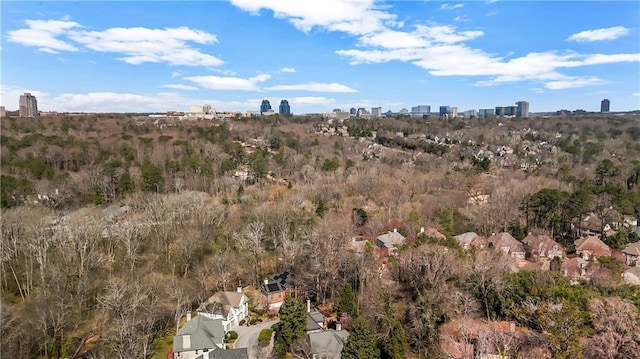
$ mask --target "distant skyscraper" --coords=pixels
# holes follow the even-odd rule
[[[373,118],[377,118],[382,117],[382,111],[381,107],[372,107],[371,112]]]
[[[604,113],[608,113],[610,110],[610,100],[608,99],[603,99],[601,102],[601,107],[600,112]]]
[[[429,116],[430,114],[430,106],[428,105],[420,105],[411,108],[411,116],[414,117],[422,117],[426,115]]]
[[[262,114],[271,110],[271,106],[269,101],[265,99],[264,101],[263,99],[260,108],[260,114]]]
[[[279,106],[279,113],[282,114],[287,115],[291,114],[291,111],[290,106],[287,100],[286,99],[282,99]]]
[[[506,110],[507,106],[496,106],[495,109],[495,115],[498,116],[505,116],[506,114]]]
[[[529,102],[527,101],[520,101],[516,102],[517,107],[516,116],[517,117],[521,118],[525,118],[529,117]]]
[[[19,117],[33,117],[38,116],[37,102],[36,97],[28,93],[24,93],[24,95],[21,95],[19,101]]]
[[[446,116],[450,111],[450,107],[448,106],[440,106],[439,109],[439,116],[442,117]]]
[[[352,107],[349,111],[350,115],[354,116],[357,115],[357,109]]]

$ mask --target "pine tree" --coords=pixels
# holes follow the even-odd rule
[[[280,310],[280,319],[275,347],[276,352],[279,358],[284,358],[290,351],[295,342],[305,337],[306,323],[306,310],[305,305],[301,299],[291,297],[287,297],[284,302]]]
[[[380,352],[376,344],[376,341],[368,324],[363,319],[358,319],[355,323],[346,343],[343,348],[341,354],[341,358],[346,359],[369,359],[380,358]]]
[[[339,317],[342,313],[346,313],[355,318],[358,314],[356,297],[351,285],[348,283],[341,288],[340,293],[340,300],[336,310]]]
[[[401,359],[405,358],[405,350],[407,343],[406,335],[401,323],[396,320],[393,325],[390,332],[389,337],[383,344],[384,357],[394,359]]]

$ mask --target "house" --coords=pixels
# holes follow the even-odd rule
[[[340,321],[336,322],[336,329],[327,329],[326,319],[322,313],[316,310],[311,310],[311,305],[309,300],[307,300],[307,324],[306,326],[307,340],[310,350],[311,357],[315,359],[337,359],[341,358],[341,352],[345,342],[349,334],[347,330],[342,330],[342,325]]]
[[[640,285],[640,267],[632,267],[627,269],[626,269],[624,273],[623,274],[623,280],[627,283],[633,285]]]
[[[558,243],[554,241],[549,237],[545,235],[536,235],[530,234],[522,240],[525,245],[525,248],[531,255],[536,260],[541,258],[552,259],[555,257],[563,258],[565,253],[564,248]]]
[[[481,248],[485,248],[487,242],[485,238],[479,235],[474,232],[467,232],[462,234],[461,234],[454,237],[459,243],[464,250],[468,250],[472,246]]]
[[[330,329],[329,330],[311,333],[307,335],[307,339],[310,349],[311,357],[315,359],[340,359],[343,346],[346,342],[349,335],[349,331],[342,330],[338,327],[336,330]]]
[[[397,249],[397,247],[405,242],[406,238],[396,230],[398,229],[394,227],[393,231],[389,231],[388,233],[377,236],[375,241],[377,246],[385,251],[386,255],[390,255],[394,253]]]
[[[420,232],[418,235],[423,235],[429,238],[432,238],[440,240],[446,240],[446,236],[440,232],[435,228],[427,228],[425,231],[424,227],[421,227]]]
[[[241,321],[248,317],[249,313],[248,305],[249,301],[248,297],[242,293],[241,288],[239,286],[236,292],[228,291],[220,291],[216,293],[203,303],[202,303],[198,309],[199,315],[207,317],[211,319],[221,319],[225,333],[230,331],[235,327],[239,325]]]
[[[308,334],[318,332],[324,331],[326,327],[325,323],[325,319],[323,315],[317,311],[307,311],[307,322],[306,331]]]
[[[217,348],[224,349],[224,340],[225,334],[221,319],[213,319],[198,315],[192,319],[188,313],[186,325],[179,329],[173,340],[173,351],[175,359],[194,359],[203,354],[212,351]]]
[[[588,262],[584,259],[580,257],[576,257],[563,261],[561,266],[561,270],[564,276],[569,279],[571,284],[577,284],[581,280],[586,280],[590,279],[587,269]]]
[[[268,278],[266,278],[261,286],[260,303],[267,311],[271,315],[275,315],[278,313],[281,306],[284,302],[285,297],[291,294],[294,289],[293,282],[293,277],[290,271],[283,271],[285,272],[278,273]]]
[[[523,244],[517,240],[507,232],[503,232],[498,234],[493,235],[487,238],[487,246],[502,250],[506,254],[510,255],[512,258],[519,259],[524,259],[526,253]]]
[[[627,266],[640,266],[640,242],[634,242],[636,243],[631,243],[626,246],[622,251],[625,257],[625,262]]]
[[[589,260],[590,258],[594,258],[606,256],[611,256],[611,248],[595,236],[589,234],[589,236],[576,240],[574,243],[576,249],[576,253],[584,259]]]

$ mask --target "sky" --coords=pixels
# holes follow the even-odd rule
[[[555,111],[561,109],[599,111],[601,99],[610,98],[612,111],[640,110],[640,1],[462,1],[286,0],[232,0],[228,1],[117,1],[40,1],[0,2],[1,38],[0,105],[16,111],[20,94],[30,92],[37,97],[40,111],[117,112],[148,112],[187,111],[190,105],[210,105],[218,111],[257,111],[262,100],[267,98],[276,111],[281,99],[288,99],[294,114],[328,112],[334,109],[382,107],[383,112],[430,104],[432,112],[445,105],[458,107],[458,112],[530,101],[530,112]]]

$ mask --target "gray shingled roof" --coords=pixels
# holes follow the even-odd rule
[[[215,314],[219,314],[226,318],[232,307],[239,308],[242,301],[244,295],[243,293],[228,291],[219,291],[210,297],[206,302],[202,303],[198,309],[199,312],[205,312]]]
[[[224,350],[222,349],[216,348],[209,352],[196,357],[196,359],[249,359],[248,351],[247,348],[241,348]],[[208,357],[206,356],[208,353]]]
[[[340,358],[342,349],[350,332],[343,330],[339,331],[331,330],[319,332],[308,334],[308,340],[313,354],[323,354],[322,358]]]
[[[399,232],[393,231],[394,232],[390,231],[388,233],[380,235],[376,237],[377,240],[384,244],[384,246],[388,248],[392,248],[397,245],[401,244],[405,241],[405,237],[401,234]]]
[[[216,343],[224,342],[224,329],[221,319],[212,319],[201,316],[197,316],[186,323],[183,327],[179,329],[177,334],[174,338],[173,343],[173,348],[174,352],[178,352],[196,350],[212,349],[216,347]],[[190,345],[187,349],[183,347],[183,335],[190,335]]]

